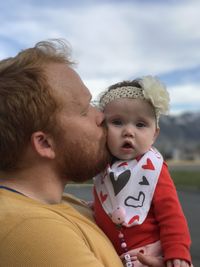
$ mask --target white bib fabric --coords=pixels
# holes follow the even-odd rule
[[[161,170],[163,164],[163,160],[162,156],[155,148],[151,148],[148,152],[143,155],[139,160],[119,161],[115,162],[112,166],[107,168],[103,173],[101,173],[94,178],[94,183],[97,194],[104,210],[111,218],[114,223],[128,227],[135,225],[142,224],[146,217],[150,208],[153,196]]]

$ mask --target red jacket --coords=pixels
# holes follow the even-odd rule
[[[191,263],[191,258],[189,250],[191,242],[188,226],[180,204],[174,184],[170,176],[166,162],[164,163],[158,181],[154,194],[151,207],[145,220],[142,224],[128,228],[122,227],[121,231],[123,232],[129,250],[143,246],[154,242],[160,240],[164,254],[164,260],[174,259],[175,258],[185,260]],[[118,236],[118,231],[115,224],[111,220],[102,207],[97,195],[95,188],[94,191],[94,209],[96,222],[109,238],[112,242],[119,256],[123,253]]]

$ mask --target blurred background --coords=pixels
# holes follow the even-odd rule
[[[67,40],[72,49],[72,58],[77,62],[76,69],[91,92],[94,99],[103,90],[111,84],[122,80],[133,79],[145,75],[155,75],[167,86],[171,100],[171,107],[169,116],[163,117],[160,122],[161,132],[155,146],[162,152],[169,165],[173,178],[178,189],[183,207],[189,220],[193,242],[192,252],[198,266],[200,266],[199,255],[198,251],[200,246],[199,240],[200,236],[199,224],[200,220],[200,201],[199,197],[200,193],[200,29],[200,0],[192,0],[88,0],[8,0],[0,2],[0,59],[13,56],[21,50],[32,46],[39,41],[54,38],[63,38]],[[85,198],[87,193],[83,191]]]
[[[1,13],[0,18],[0,59],[14,55],[23,49],[32,46],[39,41],[54,38],[63,38],[67,40],[72,49],[72,58],[77,62],[76,69],[92,93],[94,99],[103,90],[111,84],[119,81],[136,78],[145,75],[154,75],[159,77],[169,90],[171,101],[170,117],[163,118],[161,125],[161,134],[156,144],[167,159],[200,161],[200,44],[200,0],[167,0],[163,1],[155,0],[67,0],[7,0],[0,2]]]

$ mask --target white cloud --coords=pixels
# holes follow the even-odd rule
[[[142,10],[140,5],[123,4],[119,9],[117,5],[108,5],[102,13],[100,8],[93,10],[88,10],[87,16],[87,20],[82,22],[87,24],[86,28],[89,32],[85,34],[84,27],[80,39],[83,46],[79,53],[80,57],[80,69],[83,74],[86,66],[88,76],[92,75],[96,70],[98,75],[104,76],[106,75],[124,77],[146,73],[162,73],[175,70],[177,68],[188,68],[198,65],[200,60],[200,51],[199,49],[200,35],[197,27],[200,23],[200,18],[196,10],[200,10],[200,3],[196,2],[196,5],[191,1],[190,5],[181,6],[177,5],[167,6],[162,4],[157,6],[145,5]],[[186,21],[187,10],[189,10],[189,17]],[[102,15],[100,20],[97,19],[99,14]],[[195,28],[197,29],[195,34],[193,34]],[[91,22],[87,23],[88,19]]]
[[[185,109],[186,110],[200,110],[199,106],[200,100],[200,96],[199,85],[197,84],[184,84],[186,85],[174,86],[170,87],[169,90],[170,94],[171,104],[172,110],[171,108],[171,113],[179,112]]]
[[[12,3],[12,7],[7,13],[2,11],[0,34],[0,57],[9,56],[15,52],[14,48],[15,44],[19,50],[28,46],[32,46],[36,42],[44,39],[51,38],[64,37],[71,43],[75,59],[79,62],[78,71],[83,79],[95,96],[105,87],[115,82],[126,79],[134,78],[138,76],[148,74],[159,75],[177,70],[192,68],[199,65],[200,59],[200,32],[198,28],[200,24],[200,1],[195,0],[183,1],[144,1],[122,1],[109,3],[109,1],[80,1],[78,5],[68,4],[47,5],[36,5],[34,1],[30,1],[25,3],[18,1]],[[180,87],[172,88],[173,101],[172,106],[183,101],[180,97]],[[197,85],[196,87],[190,87],[195,91],[196,97],[191,102],[199,100],[200,94],[200,90]],[[188,90],[187,86],[181,86],[182,95],[186,95]],[[185,96],[185,102],[190,102],[190,98]]]

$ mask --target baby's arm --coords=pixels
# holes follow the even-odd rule
[[[190,251],[190,247],[191,241],[189,231],[186,219],[183,213],[173,181],[170,176],[168,169],[165,163],[164,163],[153,198],[153,204],[155,217],[159,225],[160,231],[160,238],[164,254],[164,258],[166,262],[172,259],[183,259],[190,264],[191,261]]]

